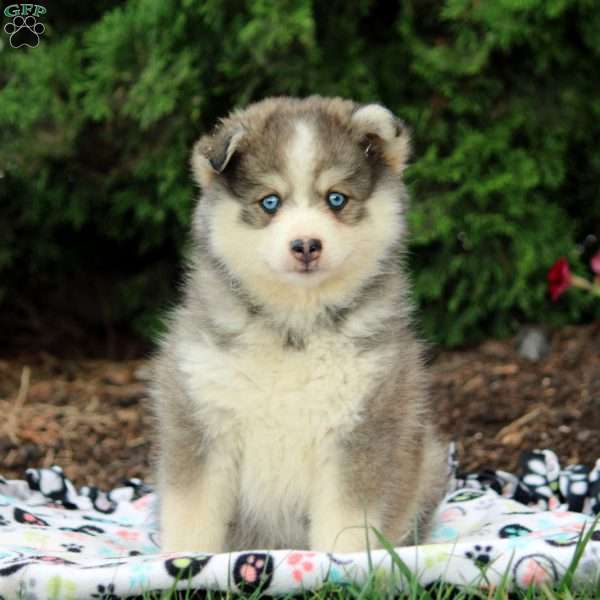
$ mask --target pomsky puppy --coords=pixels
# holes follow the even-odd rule
[[[446,456],[431,423],[426,376],[420,346],[410,330],[408,283],[402,269],[407,198],[402,176],[409,153],[409,133],[399,120],[384,106],[316,96],[304,99],[270,98],[233,112],[195,145],[192,157],[193,174],[202,191],[193,219],[193,245],[182,304],[175,310],[154,362],[152,392],[158,425],[157,474],[163,551],[218,551],[289,548],[344,552],[365,550],[369,528],[375,527],[395,546],[426,539],[430,519],[445,489]]]

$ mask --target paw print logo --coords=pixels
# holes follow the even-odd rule
[[[469,551],[465,552],[465,556],[469,559],[473,560],[476,566],[480,568],[484,568],[488,566],[491,560],[490,554],[492,550],[492,546],[488,545],[487,546],[475,545],[473,551]]]
[[[78,544],[72,543],[64,543],[60,545],[68,552],[76,553],[80,553],[82,551],[83,547],[83,546]]]
[[[39,45],[40,36],[45,32],[45,26],[32,15],[24,16],[17,15],[9,22],[4,25],[4,30],[9,36],[11,47],[16,48],[27,46],[32,49]]]

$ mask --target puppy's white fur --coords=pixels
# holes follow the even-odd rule
[[[398,187],[382,182],[369,197],[366,217],[349,227],[314,203],[315,194],[322,197],[344,176],[344,167],[332,166],[315,178],[319,143],[315,123],[304,117],[295,120],[291,139],[283,145],[285,173],[264,176],[265,194],[277,192],[283,204],[266,229],[240,226],[239,203],[223,194],[222,201],[198,206],[195,225],[205,233],[209,253],[226,265],[229,279],[210,269],[196,268],[193,301],[221,334],[236,337],[234,346],[219,345],[206,329],[196,325],[189,307],[174,322],[157,363],[156,385],[157,412],[167,439],[163,440],[159,465],[163,551],[193,550],[211,552],[235,549],[258,540],[268,547],[307,547],[317,550],[349,552],[365,549],[365,519],[380,528],[388,510],[384,499],[361,505],[348,490],[347,457],[344,444],[367,419],[367,401],[395,367],[403,351],[410,363],[420,360],[411,338],[399,353],[398,345],[384,343],[368,350],[352,341],[375,335],[393,310],[404,320],[409,312],[405,304],[390,306],[390,299],[403,297],[403,279],[391,281],[384,294],[353,310],[341,330],[321,326],[324,306],[350,307],[367,280],[385,269],[380,260],[404,233],[403,204],[397,200]],[[423,434],[422,468],[432,469],[434,476],[409,482],[416,490],[405,497],[406,513],[394,516],[394,534],[399,541],[411,532],[420,498],[440,490],[441,451],[428,428]],[[356,111],[357,123],[398,145],[390,167],[401,170],[406,159],[407,141],[397,142],[391,112],[377,105]],[[308,275],[295,271],[295,259],[289,251],[290,240],[310,237],[324,241],[318,271]],[[174,474],[168,453],[177,451],[176,428],[183,432],[181,417],[196,425],[181,440],[195,460],[186,460],[185,473]],[[257,320],[228,288],[242,285],[251,302],[265,309],[265,317]],[[281,329],[303,333],[303,348],[296,352],[282,344]],[[419,426],[426,403],[409,401],[407,421]],[[183,396],[177,416],[169,404],[168,392],[174,389]],[[205,163],[195,163],[205,188],[213,184]],[[415,362],[414,382],[404,382],[417,392],[421,387],[420,368]],[[244,136],[237,130],[235,140],[236,149]],[[224,161],[229,161],[234,151],[229,148]]]

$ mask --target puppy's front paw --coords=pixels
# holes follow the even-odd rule
[[[161,551],[173,553],[176,552],[188,552],[212,554],[217,554],[225,551],[225,545],[220,531],[217,531],[218,528],[208,526],[204,528],[200,527],[190,527],[188,523],[187,527],[183,526],[175,528],[168,526],[161,532]]]
[[[172,490],[166,490],[164,494],[161,509],[161,551],[166,552],[195,552],[213,554],[224,552],[227,519],[227,515],[217,514],[202,502],[194,501],[195,495],[183,496]]]

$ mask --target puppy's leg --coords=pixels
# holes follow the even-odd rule
[[[380,517],[376,506],[361,506],[355,500],[345,493],[347,486],[343,480],[341,467],[335,451],[331,450],[327,453],[332,455],[321,464],[316,475],[310,505],[310,524],[309,541],[311,550],[327,552],[335,552],[346,553],[364,551],[367,547],[367,535],[371,526],[381,529]],[[378,546],[371,532],[369,536],[369,547]]]
[[[232,519],[235,505],[235,494],[231,484],[235,481],[235,467],[231,456],[211,449],[210,453],[201,462],[194,464],[190,462],[189,470],[183,471],[180,464],[170,473],[164,473],[164,482],[160,490],[161,547],[164,552],[190,551],[213,553],[223,552],[226,548],[226,538],[229,524]],[[163,468],[168,469],[166,463]]]

